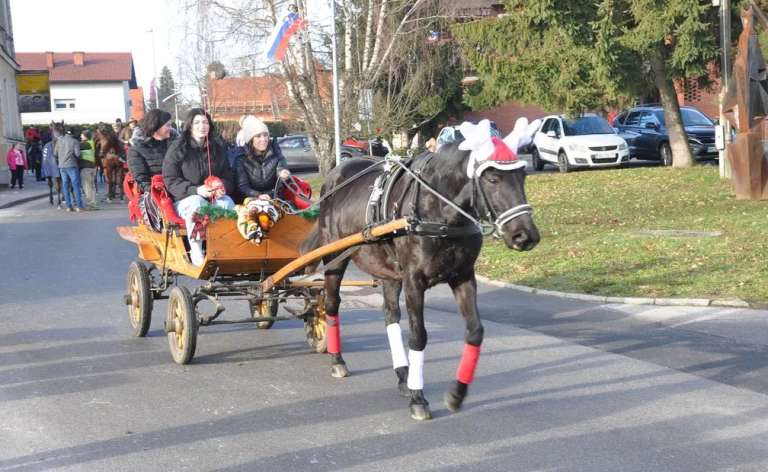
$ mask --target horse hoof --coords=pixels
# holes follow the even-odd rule
[[[410,404],[410,415],[412,419],[419,421],[423,421],[432,419],[432,415],[428,405],[426,404]]]
[[[350,374],[345,364],[333,364],[331,367],[331,373],[332,377],[337,378],[343,378],[349,376]]]
[[[409,398],[411,396],[411,392],[407,385],[407,382],[399,382],[398,385],[398,389],[401,396]]]
[[[444,401],[449,411],[456,412],[460,410],[464,399],[456,395],[451,392],[446,392],[444,396]]]

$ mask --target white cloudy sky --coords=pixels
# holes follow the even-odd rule
[[[164,65],[168,65],[177,80],[178,71],[177,58],[185,53],[183,42],[183,0],[10,0],[16,52],[42,52],[46,51],[65,52],[79,51],[92,52],[132,52],[138,85],[143,87],[147,96],[151,79]],[[328,11],[328,0],[310,0],[308,4],[314,23],[322,22]],[[156,72],[153,72],[153,35],[154,41]],[[222,57],[222,62],[227,63],[228,57]],[[233,4],[243,0],[232,0]]]

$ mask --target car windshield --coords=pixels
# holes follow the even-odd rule
[[[597,116],[589,116],[587,117],[582,117],[574,120],[564,119],[562,120],[565,136],[574,136],[600,134],[615,134],[614,130],[605,119]]]
[[[697,110],[686,108],[680,108],[683,126],[713,126],[713,122],[705,115]],[[663,111],[655,111],[654,114],[661,124],[665,124]]]

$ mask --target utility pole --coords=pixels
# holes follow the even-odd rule
[[[333,90],[334,124],[334,142],[336,165],[338,166],[341,161],[341,156],[340,123],[339,94],[339,87],[337,63],[337,49],[336,26],[336,9],[335,0],[330,0],[331,8],[332,36]]]

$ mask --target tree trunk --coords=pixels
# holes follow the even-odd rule
[[[654,75],[654,81],[659,91],[671,148],[673,159],[673,167],[678,168],[689,168],[693,166],[693,157],[689,145],[687,135],[683,126],[677,94],[671,81],[667,78],[665,65],[663,51],[659,50],[654,52],[649,56]]]

